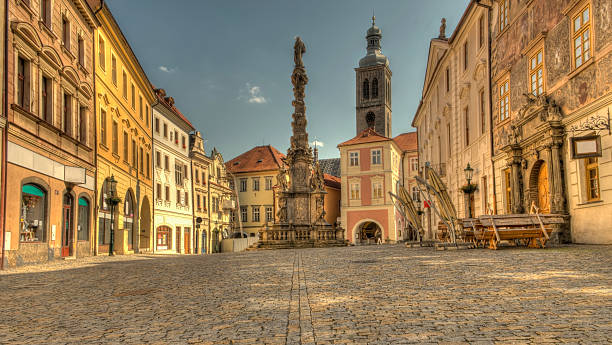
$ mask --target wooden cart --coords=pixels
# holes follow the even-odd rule
[[[556,214],[510,214],[506,215],[485,215],[478,217],[483,228],[482,233],[475,236],[482,243],[489,242],[489,249],[497,249],[500,241],[514,241],[519,244],[525,245],[532,248],[544,248],[549,239],[555,225],[560,225],[565,224],[567,216]]]

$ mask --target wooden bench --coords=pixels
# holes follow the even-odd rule
[[[566,216],[557,214],[510,214],[506,215],[485,215],[478,217],[483,228],[480,240],[484,243],[489,242],[489,249],[497,249],[501,241],[514,241],[532,248],[544,248],[553,230],[553,226],[566,223]]]

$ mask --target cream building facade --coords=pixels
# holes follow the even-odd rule
[[[236,230],[236,223],[231,220],[231,213],[235,210],[236,200],[233,190],[229,187],[232,177],[228,172],[221,153],[220,154],[214,147],[210,155],[211,164],[208,176],[209,194],[209,236],[207,236],[207,253],[216,253],[220,252],[220,244],[222,239],[227,238]]]
[[[153,107],[153,151],[155,159],[154,178],[154,224],[155,252],[171,252],[189,254],[194,253],[194,242],[195,236],[192,191],[193,193],[190,150],[189,145],[189,134],[195,129],[188,119],[174,106],[174,99],[166,94],[164,89],[155,89],[157,100]]]
[[[493,191],[494,180],[492,167],[491,152],[489,68],[488,57],[489,35],[488,9],[477,6],[473,0],[468,6],[455,30],[450,38],[446,38],[444,22],[441,28],[440,36],[431,40],[422,97],[412,124],[417,128],[419,148],[419,172],[427,163],[439,174],[446,185],[450,196],[460,217],[476,216],[492,212],[495,207]],[[432,238],[439,220],[431,209],[424,208],[424,225],[427,238]],[[476,191],[468,195],[460,189],[467,184],[464,170],[469,165],[474,171],[471,183],[477,186]]]
[[[256,147],[227,162],[226,167],[232,176],[233,188],[239,197],[236,212],[232,214],[232,218],[237,225],[239,220],[242,226],[242,230],[251,236],[255,236],[268,224],[275,223],[277,210],[277,176],[284,165],[283,160],[285,156],[271,145]]]
[[[212,160],[206,156],[204,141],[200,132],[195,132],[190,135],[190,156],[192,164],[192,190],[194,217],[195,221],[194,246],[194,254],[207,254],[210,247],[209,240],[211,235],[210,226],[209,179]]]

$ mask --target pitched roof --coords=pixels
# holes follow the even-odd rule
[[[226,163],[226,169],[232,173],[254,172],[280,169],[280,167],[284,165],[283,160],[286,157],[276,149],[270,145],[266,145],[264,146],[257,146],[250,150],[234,158]]]
[[[402,151],[415,151],[418,149],[417,132],[407,132],[409,133],[404,133],[399,135],[394,138],[393,139]]]
[[[325,173],[324,174],[324,181],[325,185],[332,188],[341,189],[341,179],[338,177]]]
[[[159,88],[154,89],[155,94],[160,103],[173,112],[182,120],[193,130],[195,130],[195,128],[189,120],[180,111],[175,105],[174,98],[166,95],[166,90]]]
[[[338,147],[359,144],[377,142],[387,141],[392,139],[379,134],[372,128],[367,128],[355,137],[354,138],[344,142],[337,145]]]
[[[336,177],[340,177],[341,174],[340,169],[340,158],[333,158],[331,159],[321,159],[318,161],[321,169],[324,174],[328,174]]]

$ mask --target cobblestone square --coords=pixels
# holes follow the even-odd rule
[[[536,250],[529,249],[471,250],[437,252],[430,248],[406,248],[397,244],[340,248],[266,251],[200,256],[134,256],[96,257],[0,272],[1,305],[0,344],[344,344],[437,344],[612,343],[612,246],[573,246]]]

